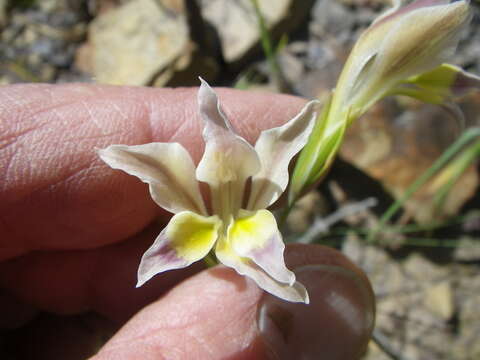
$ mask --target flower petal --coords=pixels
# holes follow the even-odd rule
[[[131,175],[136,176],[149,185],[151,196],[159,206],[173,213],[189,210],[203,215],[207,214],[204,203],[199,190],[198,183],[195,179],[195,167],[190,156],[183,146],[177,143],[150,143],[136,146],[118,145],[112,145],[104,149],[99,150],[100,157],[112,168],[122,170]]]
[[[253,261],[267,273],[271,277],[277,281],[291,285],[295,282],[295,277],[294,273],[287,269],[284,260],[284,251],[285,247],[274,217],[272,213],[267,210],[260,210],[255,212],[240,210],[239,216],[235,221],[231,223],[228,229],[228,242],[235,254],[243,258],[248,258]]]
[[[296,282],[291,286],[287,284],[279,282],[272,278],[267,274],[251,260],[247,258],[243,258],[235,254],[234,250],[228,245],[227,241],[220,239],[217,243],[216,250],[216,254],[219,261],[225,265],[234,269],[241,275],[247,276],[256,282],[257,285],[264,290],[274,295],[287,301],[309,303],[309,297],[306,289],[301,283]]]
[[[289,180],[288,167],[291,160],[305,145],[308,139],[314,124],[317,115],[316,108],[318,101],[311,101],[305,105],[301,112],[288,122],[282,126],[263,131],[256,142],[255,149],[260,159],[262,166],[260,171],[252,179],[252,187],[247,209],[252,210],[264,209],[274,203],[285,190]]]
[[[187,211],[176,214],[172,219],[167,226],[159,235],[151,247],[143,254],[138,271],[138,279],[137,288],[157,274],[169,270],[187,267],[194,262],[199,260],[206,256],[212,248],[218,236],[218,230],[221,226],[221,222],[217,216],[206,217]]]
[[[223,212],[218,208],[222,202],[218,198],[221,194],[219,188],[222,184],[231,184],[228,190],[223,189],[223,195],[230,198],[236,197],[231,205],[232,209],[223,209],[230,211],[240,208],[246,179],[255,174],[260,170],[261,163],[253,147],[246,141],[235,133],[221,110],[217,96],[207,83],[201,79],[202,83],[198,93],[199,111],[205,123],[203,134],[206,145],[204,154],[197,168],[196,175],[198,180],[209,184],[212,191],[212,204],[215,212]]]
[[[384,22],[388,22],[392,21],[395,17],[403,15],[415,10],[419,8],[430,6],[445,5],[451,2],[448,0],[417,0],[403,6],[402,5],[402,0],[392,0],[392,7],[388,9],[374,20],[370,28],[379,23]]]

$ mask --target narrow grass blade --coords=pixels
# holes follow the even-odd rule
[[[372,229],[367,239],[367,242],[374,242],[379,232],[383,229],[385,225],[397,212],[413,194],[443,168],[469,143],[474,139],[480,136],[480,128],[471,128],[464,132],[457,141],[452,144],[421,176],[408,187],[403,196],[394,202],[387,210],[380,219],[379,223],[376,227]]]

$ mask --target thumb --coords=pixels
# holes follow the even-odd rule
[[[374,296],[367,278],[352,263],[336,250],[316,245],[296,245],[288,246],[286,257],[288,264],[295,272],[299,281],[307,287],[311,301],[310,305],[289,303],[262,292],[252,281],[236,274],[233,270],[220,266],[202,272],[183,282],[158,301],[145,308],[130,320],[91,360],[116,359],[227,359],[231,360],[276,359],[346,359],[351,360],[359,358],[365,349],[373,327],[374,317]]]

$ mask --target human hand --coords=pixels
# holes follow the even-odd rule
[[[161,274],[139,289],[135,289],[136,272],[141,255],[153,241],[169,214],[158,208],[150,198],[146,186],[134,178],[109,168],[98,158],[94,149],[117,143],[140,144],[155,141],[181,142],[198,162],[202,153],[201,122],[197,114],[196,89],[158,89],[77,85],[15,85],[0,88],[0,161],[2,180],[0,190],[0,292],[0,326],[6,328],[21,326],[34,318],[37,309],[60,314],[72,314],[94,311],[122,327],[93,359],[270,359],[357,359],[367,344],[373,324],[374,302],[370,286],[365,276],[342,255],[334,250],[314,245],[295,245],[287,247],[286,262],[309,291],[311,305],[288,303],[263,293],[253,282],[222,266],[204,270],[200,262],[186,269]],[[287,121],[297,113],[305,101],[294,97],[218,89],[227,114],[240,134],[252,143],[260,131]],[[51,342],[41,341],[33,351],[36,359],[75,359],[73,349],[64,349],[62,357],[50,348]],[[49,336],[56,338],[55,348],[64,348],[62,329],[47,329]]]

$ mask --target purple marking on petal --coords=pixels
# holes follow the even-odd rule
[[[219,260],[225,265],[234,269],[241,275],[247,276],[253,280],[263,290],[287,301],[309,303],[309,297],[307,291],[303,285],[298,282],[295,282],[291,285],[277,281],[268,274],[259,266],[252,261],[246,258],[233,255],[230,253],[217,249],[216,253]]]
[[[460,96],[464,95],[470,91],[480,88],[480,77],[469,73],[460,69],[451,87],[452,93],[456,96]]]
[[[377,27],[378,25],[389,21],[400,15],[408,13],[420,8],[425,7],[433,6],[446,5],[449,3],[449,0],[417,0],[405,6],[400,7],[399,9],[391,14],[386,16],[373,24],[369,29]]]
[[[285,246],[282,240],[279,232],[278,232],[267,239],[264,247],[255,249],[244,255],[252,260],[266,272],[270,276],[276,280],[291,285],[295,282],[295,275],[286,266],[284,260],[284,254]]]
[[[184,259],[178,257],[174,248],[170,247],[169,240],[166,236],[166,229],[165,227],[148,250],[143,254],[138,271],[138,281],[136,287],[139,287],[154,276],[159,273],[170,270],[182,268],[191,264]]]

